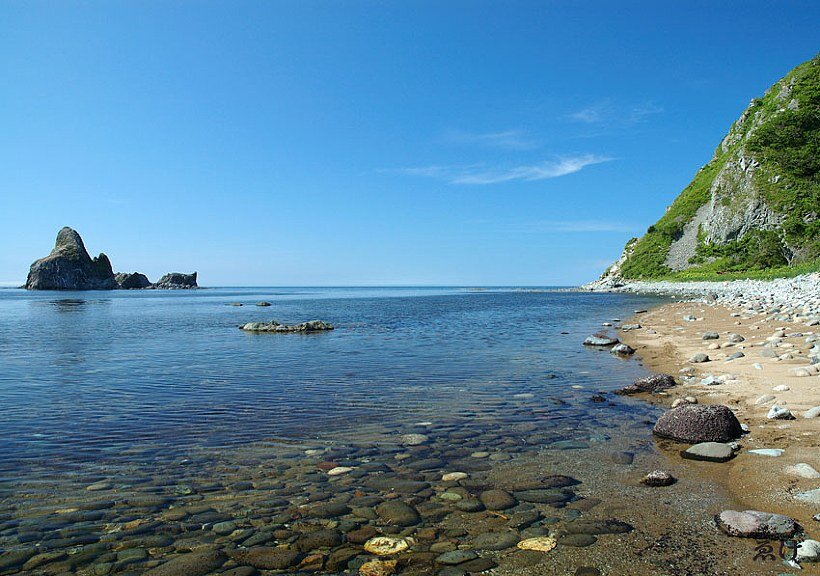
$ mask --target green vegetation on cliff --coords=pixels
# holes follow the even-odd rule
[[[786,275],[793,269],[811,271],[820,268],[820,55],[794,69],[759,98],[753,101],[718,147],[711,161],[702,168],[659,220],[649,228],[644,236],[628,245],[627,256],[620,268],[621,277],[652,279],[670,277],[690,279],[724,275],[740,277]],[[682,239],[691,243],[688,259],[674,269],[670,265],[670,248]],[[691,239],[683,236],[688,223]],[[700,220],[695,220],[702,207],[705,211]]]

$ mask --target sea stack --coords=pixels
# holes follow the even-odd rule
[[[160,277],[162,278],[152,286],[157,289],[186,289],[197,288],[197,271],[190,274],[173,272]]]
[[[36,261],[31,265],[25,286],[28,290],[110,290],[118,287],[109,258],[103,253],[92,259],[89,255],[79,234],[69,227],[64,227],[58,233],[54,248],[49,255]]]

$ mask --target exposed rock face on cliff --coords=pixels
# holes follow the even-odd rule
[[[115,276],[116,281],[120,289],[142,289],[151,287],[153,285],[148,278],[143,274],[136,272],[132,273],[117,273]]]
[[[713,156],[643,237],[630,240],[619,260],[590,288],[608,288],[627,279],[656,278],[684,271],[714,273],[760,270],[820,262],[820,55],[795,68],[770,88],[762,98],[755,98],[734,124],[715,151]]]
[[[197,271],[190,274],[178,273],[174,272],[162,276],[158,282],[153,285],[154,288],[159,289],[184,289],[197,288]]]
[[[82,240],[78,233],[69,227],[65,227],[58,233],[54,249],[49,255],[36,261],[31,265],[25,288],[33,290],[110,290],[118,287],[109,259],[103,253],[92,259],[86,250]]]

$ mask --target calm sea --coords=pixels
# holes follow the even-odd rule
[[[591,393],[620,387],[643,372],[637,364],[580,346],[582,339],[605,321],[624,317],[657,301],[647,297],[548,290],[435,288],[222,288],[191,291],[46,292],[0,290],[0,415],[4,439],[0,446],[0,464],[6,473],[19,473],[27,460],[53,459],[81,464],[99,457],[112,458],[137,445],[168,457],[195,447],[222,447],[260,440],[332,439],[339,434],[366,437],[390,425],[430,420],[517,418],[514,412],[504,415],[510,401],[577,404],[554,413],[556,421],[586,405]],[[236,328],[240,323],[272,319],[289,323],[321,318],[337,326],[334,332],[308,335],[246,334]],[[271,307],[256,307],[258,301],[270,301]]]

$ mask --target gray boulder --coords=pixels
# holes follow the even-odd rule
[[[654,434],[661,437],[692,444],[706,442],[728,442],[741,436],[742,430],[740,423],[728,407],[721,405],[706,405],[684,404],[662,414],[653,429]]]
[[[587,346],[602,347],[611,347],[619,343],[618,339],[605,333],[599,332],[588,337],[584,340],[583,344]]]
[[[120,289],[143,289],[151,287],[151,282],[145,275],[137,272],[132,273],[116,273],[115,278],[117,284]]]
[[[69,227],[64,227],[58,233],[54,248],[49,255],[36,261],[31,265],[25,286],[28,290],[110,290],[118,287],[109,259],[104,253],[92,259],[88,253],[79,234]]]
[[[153,286],[156,289],[186,289],[197,288],[197,271],[190,274],[172,272],[161,277]]]
[[[734,458],[734,452],[731,445],[717,442],[704,442],[692,446],[680,454],[685,459],[722,463]]]
[[[786,540],[802,529],[795,520],[787,516],[752,510],[742,511],[726,510],[715,516],[715,522],[722,531],[731,536],[761,539]]]

